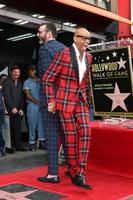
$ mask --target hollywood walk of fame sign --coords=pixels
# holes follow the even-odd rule
[[[127,47],[121,47],[117,48],[100,50],[91,52],[92,56],[93,56],[93,60],[91,68],[91,80],[92,84],[93,102],[95,114],[97,116],[114,116],[129,117],[133,118],[133,72],[131,55],[130,50],[130,46],[125,46]]]

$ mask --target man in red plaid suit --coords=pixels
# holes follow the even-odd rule
[[[66,48],[59,53],[57,53],[53,61],[46,72],[43,77],[44,87],[47,96],[48,102],[48,111],[54,114],[57,110],[59,112],[60,120],[64,131],[67,148],[68,164],[69,174],[71,178],[72,183],[78,186],[88,189],[92,189],[91,185],[86,183],[86,169],[90,143],[89,106],[87,100],[87,90],[89,86],[89,68],[92,61],[92,56],[86,53],[86,49],[90,42],[90,33],[84,28],[78,28],[74,35],[74,43],[70,48]],[[57,85],[56,92],[55,91],[54,83]]]

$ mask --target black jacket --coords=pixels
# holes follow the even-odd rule
[[[2,85],[5,102],[5,105],[7,110],[9,114],[11,113],[13,108],[17,108],[19,110],[23,110],[23,93],[22,84],[19,79],[16,86],[15,83],[15,81],[10,78],[8,78],[4,80]]]
[[[3,97],[2,90],[0,88],[0,130],[3,122],[4,124],[4,105],[2,97]]]

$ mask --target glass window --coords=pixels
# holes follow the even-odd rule
[[[80,1],[90,4],[97,6],[101,8],[103,8],[110,11],[111,9],[111,0],[80,0]]]

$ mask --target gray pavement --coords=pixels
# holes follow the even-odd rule
[[[16,154],[7,154],[6,156],[2,157],[0,157],[0,174],[3,174],[11,172],[15,172],[21,170],[28,169],[32,169],[32,168],[46,165],[47,159],[47,151],[45,150],[38,150],[34,152],[28,151],[24,152],[20,152],[18,151],[14,153]]]

